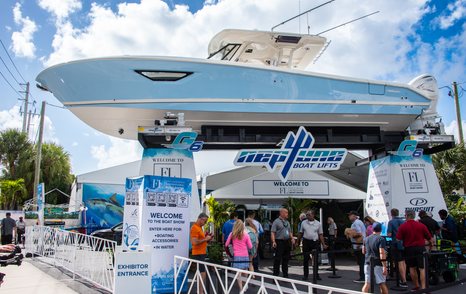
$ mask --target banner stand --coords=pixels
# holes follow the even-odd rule
[[[140,170],[140,176],[126,179],[126,186],[123,228],[123,238],[122,247],[125,251],[117,254],[115,263],[123,269],[128,269],[128,264],[136,264],[144,260],[152,265],[148,268],[151,286],[147,286],[146,282],[142,283],[145,288],[140,293],[173,293],[175,284],[173,259],[175,255],[188,257],[190,241],[189,237],[191,221],[195,220],[200,212],[200,201],[198,193],[193,157],[191,151],[185,149],[161,148],[144,149]],[[135,293],[139,293],[132,288],[125,288],[127,284],[134,285],[144,278],[138,276],[128,277],[120,273],[123,277],[114,276],[124,282],[119,284],[115,283],[115,293],[125,293],[118,288],[130,289]],[[189,269],[180,269],[180,277]],[[115,271],[120,272],[117,265]]]
[[[413,156],[412,153],[407,155],[401,155],[393,154],[370,163],[367,193],[365,208],[368,215],[383,224],[383,228],[382,235],[386,234],[387,225],[390,218],[390,212],[392,208],[397,208],[402,217],[407,209],[413,210],[417,213],[422,210],[432,214],[435,220],[440,221],[438,211],[442,209],[447,209],[437,176],[430,155],[425,155]]]

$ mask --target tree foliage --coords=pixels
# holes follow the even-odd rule
[[[30,142],[25,134],[18,130],[14,129],[8,129],[0,132],[0,161],[3,167],[1,173],[0,179],[12,181],[21,180],[25,189],[25,193],[24,197],[20,197],[22,201],[32,198],[34,191],[34,179],[35,161],[37,146]],[[61,146],[55,143],[45,143],[42,145],[41,168],[41,173],[40,182],[44,182],[47,191],[57,188],[66,193],[70,193],[70,187],[74,178],[71,172],[70,156]],[[46,203],[58,204],[68,202],[68,199],[60,193],[49,193],[46,198]],[[8,200],[9,202],[20,198],[18,197]],[[19,205],[15,201],[12,205]]]
[[[288,219],[290,222],[293,228],[293,232],[297,233],[297,229],[299,221],[299,215],[304,212],[311,210],[312,208],[317,202],[313,200],[309,199],[295,199],[290,197],[284,202],[283,207],[287,209],[289,213],[289,215]]]
[[[235,211],[236,207],[234,203],[230,201],[226,201],[222,203],[220,203],[212,197],[210,197],[206,200],[206,204],[209,210],[210,216],[208,221],[214,224],[215,231],[215,235],[218,236],[223,224],[228,220],[231,213]]]
[[[23,179],[18,179],[16,180],[1,180],[0,183],[1,194],[0,195],[0,207],[5,210],[16,210],[26,199],[27,191]]]
[[[45,143],[42,147],[41,170],[41,177],[40,181],[44,183],[47,191],[57,188],[62,191],[69,194],[71,185],[74,179],[71,173],[70,155],[63,149],[63,147],[54,143]],[[47,203],[58,204],[68,202],[68,198],[59,192],[52,192],[46,196]]]
[[[33,146],[28,139],[26,134],[19,131],[15,129],[7,129],[7,130],[0,132],[0,160],[3,166],[3,174],[5,178],[14,179],[21,178],[19,167],[24,161],[29,161],[33,155]]]
[[[463,193],[466,192],[466,150],[464,144],[459,144],[453,148],[443,152],[438,153],[433,156],[433,162],[440,185],[449,211],[455,218],[460,219],[466,217],[466,206],[460,196],[456,192],[463,188]]]
[[[462,188],[464,189],[466,185],[466,150],[464,144],[459,144],[453,148],[436,154],[433,157],[433,162],[441,187],[442,191],[445,195],[449,195],[453,193],[453,192]]]

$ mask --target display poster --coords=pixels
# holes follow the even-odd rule
[[[370,162],[370,166],[366,202],[366,213],[377,221],[383,223],[385,230],[387,224],[390,219],[390,209],[397,208],[400,212],[400,216],[404,216],[404,212],[408,209],[414,210],[416,213],[422,210],[432,214],[435,220],[440,221],[438,211],[446,208],[442,192],[434,168],[431,157],[427,155],[414,156],[410,155],[399,155],[393,154],[384,158]]]
[[[189,245],[190,217],[192,210],[193,199],[192,194],[192,180],[184,178],[177,178],[154,176],[144,176],[143,186],[144,190],[142,216],[141,224],[142,226],[142,245],[152,247],[152,293],[174,293],[174,255],[186,257],[188,256]],[[182,279],[187,268],[180,271],[178,284],[181,285]]]
[[[139,249],[140,242],[141,222],[143,195],[143,185],[142,185],[144,177],[140,176],[142,177],[127,178],[125,185],[124,214],[123,220],[122,245],[124,250],[135,250]]]
[[[125,187],[122,185],[109,184],[91,183],[83,183],[82,190],[82,200],[87,209],[85,211],[85,218],[82,218],[83,226],[87,226],[88,232],[98,229],[110,228],[122,222],[123,220],[125,192]]]
[[[155,148],[144,149],[140,171],[140,175],[151,175],[165,177],[186,178],[191,179],[193,183],[197,183],[194,162],[192,152],[187,149]],[[201,210],[199,194],[197,185],[192,185],[191,189],[192,201],[190,205],[191,213],[191,221],[194,222]]]
[[[45,187],[44,183],[40,183],[37,187],[37,199],[38,213],[38,217],[39,225],[42,226],[44,225],[44,212],[45,192]]]

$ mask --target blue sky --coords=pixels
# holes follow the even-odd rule
[[[285,0],[193,0],[189,1],[173,0],[112,1],[46,0],[27,0],[22,1],[2,0],[0,4],[0,38],[25,80],[31,82],[31,91],[38,113],[42,99],[53,105],[61,105],[51,94],[40,91],[35,86],[35,78],[42,69],[60,62],[87,57],[128,54],[174,55],[206,58],[208,42],[213,35],[224,28],[236,28],[268,30],[272,26],[304,10],[319,4],[325,1]],[[452,81],[466,82],[466,0],[428,1],[340,0],[285,26],[280,30],[304,33],[309,20],[312,33],[337,25],[342,22],[378,10],[379,14],[324,35],[333,42],[317,63],[308,70],[347,76],[405,82],[425,72],[433,73],[437,78],[440,86],[450,85]],[[123,141],[98,133],[83,123],[67,110],[48,105],[45,139],[61,143],[71,155],[74,172],[78,174],[137,159],[142,154],[137,142]],[[0,75],[0,129],[21,126],[18,95]],[[447,95],[449,89],[442,89],[438,110],[450,132],[455,132],[455,116],[453,100]],[[4,51],[0,46],[0,56],[18,81],[23,82]],[[18,92],[22,89],[0,61],[0,71]],[[463,120],[466,116],[466,104],[461,97]],[[35,127],[31,132],[31,139],[36,137]],[[104,46],[92,46],[99,40]],[[134,27],[141,28],[134,32]]]

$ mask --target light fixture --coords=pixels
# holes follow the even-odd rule
[[[191,74],[192,74],[192,72],[188,72],[166,71],[162,71],[142,70],[135,70],[137,73],[153,81],[177,81]]]

